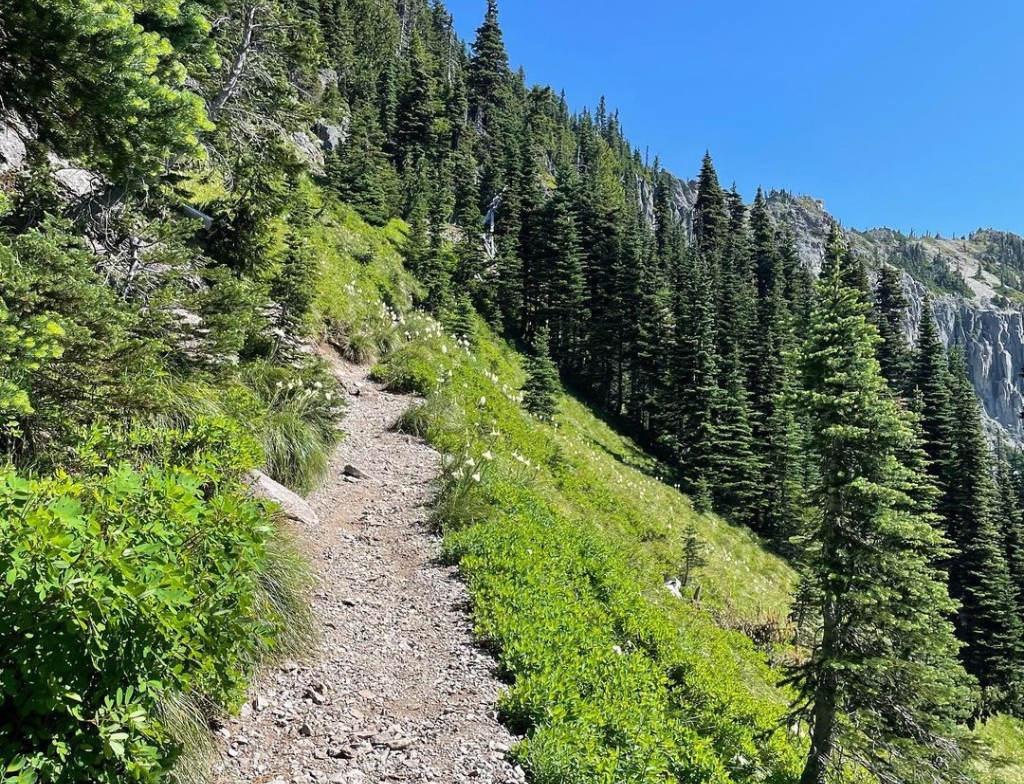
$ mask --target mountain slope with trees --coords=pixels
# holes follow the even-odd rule
[[[0,443],[5,457],[0,569],[8,586],[0,628],[0,714],[17,717],[0,738],[10,781],[160,781],[180,750],[165,707],[184,697],[199,716],[236,705],[256,665],[301,645],[301,587],[277,580],[286,547],[246,485],[257,468],[301,491],[318,483],[338,434],[339,391],[313,347],[324,341],[358,362],[384,358],[387,382],[430,394],[456,377],[481,396],[457,435],[475,447],[505,432],[511,460],[533,441],[570,498],[499,481],[474,494],[467,471],[446,476],[437,504],[477,602],[477,620],[513,685],[503,710],[529,736],[520,753],[536,780],[824,781],[832,775],[912,782],[970,778],[962,726],[1000,711],[1024,716],[1019,459],[1007,448],[991,452],[960,354],[948,354],[927,299],[884,265],[934,273],[918,284],[942,291],[960,284],[909,244],[900,258],[865,253],[865,236],[828,227],[821,280],[804,257],[808,240],[783,195],[758,193],[752,204],[722,187],[709,154],[692,188],[643,159],[606,103],[572,114],[565,97],[511,69],[494,0],[470,45],[458,40],[445,7],[422,0],[185,0],[121,3],[74,0],[0,0],[0,335]],[[571,465],[540,421],[559,423],[560,384],[637,442],[694,504],[755,535],[799,572],[788,674],[804,729],[791,732],[761,658],[742,652],[772,696],[763,702],[736,678],[716,689],[706,659],[732,659],[734,646],[698,611],[665,615],[637,597],[644,586],[600,528],[576,539]],[[1013,237],[985,231],[967,240],[1010,280],[1019,254]],[[486,380],[502,368],[524,391],[504,390],[500,411]],[[528,376],[511,368],[492,335],[528,354]],[[444,429],[427,433],[450,454],[476,460]],[[450,355],[476,352],[491,369],[457,367]],[[558,568],[536,569],[535,550],[551,550]],[[899,328],[920,300],[912,343]],[[410,329],[419,308],[442,326]],[[516,605],[520,593],[552,600]]]

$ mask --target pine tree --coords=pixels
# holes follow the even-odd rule
[[[397,176],[382,148],[381,133],[372,109],[366,108],[353,114],[350,139],[339,152],[329,154],[326,166],[326,177],[329,184],[343,201],[353,206],[368,222],[383,225],[394,215],[398,190]]]
[[[752,503],[751,524],[777,546],[787,547],[789,537],[795,533],[803,504],[800,461],[800,432],[792,403],[793,381],[792,353],[793,341],[791,320],[785,296],[785,277],[775,232],[762,191],[758,190],[751,213],[752,254],[757,283],[757,339],[750,371],[750,382],[754,442],[760,445],[761,469],[758,498]]]
[[[683,532],[683,549],[682,576],[680,581],[684,587],[689,585],[691,579],[697,571],[707,565],[705,554],[705,544],[700,540],[696,528],[689,522]]]
[[[472,57],[469,64],[468,77],[471,116],[478,127],[485,132],[501,119],[497,116],[508,107],[512,78],[508,56],[498,18],[497,0],[488,0],[485,18],[472,45]]]
[[[425,59],[426,55],[421,41],[418,35],[414,35],[409,48],[409,75],[397,101],[395,130],[393,136],[397,159],[401,171],[406,160],[424,155],[433,143],[433,130],[432,126],[434,114],[431,82]]]
[[[724,246],[729,229],[730,217],[727,206],[725,193],[721,187],[710,154],[705,152],[698,180],[698,193],[693,212],[695,244],[698,251],[708,257],[716,257]]]
[[[945,351],[940,339],[930,300],[926,297],[924,302],[916,349],[914,353],[910,379],[912,385],[920,397],[921,423],[924,435],[924,447],[929,459],[929,470],[941,489],[944,493],[947,479],[946,462],[950,453],[952,420],[950,393],[949,367]],[[944,514],[940,504],[939,513]]]
[[[532,344],[532,351],[526,361],[527,380],[523,388],[523,402],[527,410],[539,419],[552,420],[557,411],[560,392],[560,383],[557,369],[550,357],[548,346],[549,334],[547,326],[540,326],[536,330]]]
[[[1009,456],[1005,447],[1001,444],[997,450],[997,470],[996,479],[999,492],[999,500],[997,510],[1002,537],[1003,550],[1013,587],[1013,591],[1018,617],[1024,624],[1024,513],[1018,488],[1019,480],[1017,473],[1011,465]]]
[[[907,395],[910,391],[912,356],[905,328],[908,304],[903,288],[901,273],[893,267],[884,264],[879,271],[879,278],[874,294],[873,320],[882,339],[878,349],[878,358],[883,374],[896,395]]]
[[[800,784],[825,784],[842,749],[884,780],[907,782],[948,780],[958,759],[955,721],[966,694],[950,617],[955,607],[947,593],[942,572],[936,566],[947,546],[918,501],[920,480],[898,457],[916,449],[913,425],[888,394],[873,352],[879,339],[858,291],[844,284],[841,263],[831,263],[820,285],[819,299],[801,361],[805,390],[801,396],[811,421],[810,447],[819,467],[819,479],[811,491],[813,514],[803,545],[807,596],[814,598],[816,619],[809,659],[794,668],[792,682],[800,693],[794,710],[811,721],[811,743]]]
[[[662,404],[664,431],[659,434],[661,443],[670,450],[683,472],[688,490],[693,491],[703,483],[708,486],[713,484],[714,455],[718,440],[717,424],[722,392],[719,386],[719,359],[716,348],[713,297],[709,295],[713,278],[709,265],[703,258],[691,253],[684,253],[679,260],[673,278],[674,334],[669,355],[664,369],[666,397]]]
[[[1002,700],[1024,697],[1021,666],[1022,648],[1022,630],[999,524],[996,518],[998,500],[989,450],[982,425],[978,400],[970,383],[963,354],[956,350],[950,357],[952,413],[952,451],[948,461],[950,480],[946,488],[947,500],[944,506],[949,534],[957,551],[952,558],[949,574],[950,594],[962,605],[955,619],[958,635],[965,645],[961,653],[965,667],[987,691],[987,707],[1007,707]]]

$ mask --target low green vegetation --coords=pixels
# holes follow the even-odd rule
[[[308,275],[280,263],[275,275],[291,276],[291,313],[258,305],[279,283],[221,265],[189,245],[187,233],[133,214],[138,230],[163,237],[141,260],[138,278],[112,286],[110,261],[83,242],[71,224],[49,219],[23,232],[0,227],[0,449],[0,581],[0,757],[3,782],[206,782],[210,720],[240,705],[255,668],[280,655],[303,656],[317,644],[308,607],[309,569],[274,519],[274,509],[249,495],[250,473],[258,469],[301,492],[318,484],[340,435],[342,397],[326,362],[311,351],[320,338],[367,340],[381,353],[406,340],[399,330],[416,288],[400,262],[401,224],[374,230],[302,179],[299,208],[316,203],[321,219],[286,227],[288,213],[273,218],[264,229],[275,241],[262,249],[268,260],[291,258],[302,247]],[[31,198],[19,192],[12,219]],[[225,196],[210,188],[211,201]]]
[[[307,608],[294,598],[296,571],[264,505],[249,498],[243,476],[258,461],[259,449],[225,421],[204,423],[187,431],[136,429],[126,432],[94,430],[76,451],[77,471],[33,477],[8,469],[0,473],[0,569],[4,585],[0,629],[0,703],[4,705],[0,750],[9,782],[159,781],[181,751],[181,735],[205,726],[201,709],[190,719],[182,705],[235,707],[242,699],[253,667],[280,652],[296,653],[313,643]]]
[[[977,727],[976,734],[985,748],[985,759],[976,765],[982,780],[986,784],[1024,784],[1024,721],[1003,714],[992,717]]]
[[[416,320],[410,325],[412,341],[375,370],[393,388],[426,394],[426,402],[403,417],[399,427],[428,437],[446,456],[435,519],[445,534],[445,557],[458,564],[470,587],[480,641],[493,650],[510,685],[501,700],[501,712],[512,728],[528,736],[514,753],[537,782],[656,781],[668,776],[687,781],[796,781],[801,745],[782,722],[787,702],[763,653],[744,635],[722,629],[715,614],[749,627],[785,616],[793,573],[782,561],[766,553],[750,533],[693,511],[687,498],[656,478],[662,467],[597,419],[579,402],[563,396],[553,425],[525,413],[519,389],[526,378],[515,353],[494,340],[480,323],[473,332],[473,350],[430,320]],[[707,565],[692,577],[683,599],[672,595],[663,580],[681,574],[682,543],[689,525],[706,544]],[[703,610],[691,592],[700,585]]]

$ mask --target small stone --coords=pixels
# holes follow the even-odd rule
[[[346,465],[343,472],[347,476],[357,479],[366,479],[369,477],[364,472],[352,465]]]
[[[308,724],[304,723],[298,730],[299,735],[303,737],[312,737],[313,733],[312,729]]]

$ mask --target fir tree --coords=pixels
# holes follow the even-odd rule
[[[484,21],[477,31],[475,40],[472,45],[472,57],[469,64],[468,81],[471,114],[477,126],[486,132],[499,118],[495,116],[507,108],[512,78],[508,56],[498,18],[497,0],[489,0]]]
[[[683,554],[681,583],[684,587],[689,585],[691,579],[697,571],[707,565],[705,554],[705,544],[700,540],[696,528],[689,522],[683,532]]]
[[[800,433],[793,406],[792,325],[785,295],[785,277],[775,233],[763,194],[759,188],[751,213],[752,254],[757,283],[757,339],[750,374],[750,383],[754,442],[760,445],[761,467],[758,498],[752,503],[751,524],[777,546],[787,547],[789,536],[796,532],[803,500],[800,464]]]
[[[800,693],[794,710],[811,721],[811,742],[800,784],[825,784],[841,749],[885,780],[906,782],[949,780],[951,767],[958,764],[955,721],[965,698],[963,673],[956,660],[958,647],[949,618],[954,609],[937,566],[947,545],[918,502],[920,479],[898,457],[916,449],[913,425],[887,393],[874,352],[879,336],[867,319],[860,293],[844,284],[841,263],[828,264],[801,363],[805,387],[802,398],[811,418],[810,446],[819,468],[819,479],[811,491],[813,513],[803,547],[807,583],[805,594],[814,598],[816,619],[809,659],[794,668],[792,682]]]
[[[367,108],[357,112],[353,115],[350,139],[339,152],[328,155],[326,166],[326,177],[329,184],[343,201],[353,206],[368,222],[383,225],[394,215],[398,190],[398,181],[395,172],[383,150],[381,133],[373,111]]]
[[[704,255],[714,257],[723,249],[729,229],[730,216],[727,207],[725,192],[721,188],[710,154],[705,152],[698,180],[698,193],[693,212],[695,242],[697,250]]]
[[[878,348],[878,358],[883,374],[896,394],[905,395],[909,393],[912,362],[912,356],[905,328],[908,304],[903,288],[901,272],[885,264],[879,271],[879,278],[874,294],[873,320],[883,341]]]
[[[418,35],[414,35],[409,48],[409,74],[397,103],[395,131],[393,137],[400,168],[408,158],[422,156],[432,145],[432,127],[434,110],[432,102],[432,92],[430,76],[427,70],[423,46]]]
[[[965,645],[961,653],[967,671],[976,676],[988,693],[987,707],[1008,707],[1002,700],[1017,700],[1022,696],[1021,663],[1022,630],[999,524],[996,519],[998,499],[989,450],[982,426],[978,401],[968,378],[963,355],[958,350],[950,356],[952,413],[952,451],[947,464],[951,481],[947,484],[945,511],[949,535],[956,548],[949,571],[950,594],[962,605],[955,619],[958,635]]]
[[[527,411],[540,419],[551,420],[557,411],[559,395],[561,391],[558,371],[550,356],[548,347],[549,333],[547,326],[539,326],[535,333],[532,345],[532,351],[526,361],[527,380],[523,388],[523,401]]]
[[[939,337],[937,325],[933,315],[930,300],[926,297],[923,307],[917,345],[913,358],[910,381],[920,400],[921,424],[924,435],[924,447],[929,459],[929,470],[937,482],[941,491],[945,491],[947,480],[946,463],[951,451],[951,438],[952,418],[950,394],[949,366],[945,351]],[[939,513],[945,514],[940,504]]]
[[[670,353],[665,366],[667,394],[662,407],[665,425],[659,439],[672,453],[683,471],[689,490],[713,483],[714,454],[718,438],[717,424],[722,392],[719,386],[719,359],[716,348],[713,299],[707,295],[713,278],[707,262],[691,253],[685,253],[677,263],[673,283],[673,295],[675,330]]]
[[[1000,445],[997,451],[997,471],[996,478],[999,494],[997,511],[1002,537],[1003,550],[1013,587],[1013,591],[1018,617],[1024,623],[1024,513],[1018,488],[1019,479],[1004,446]]]

